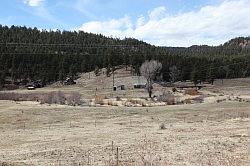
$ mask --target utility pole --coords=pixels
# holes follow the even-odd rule
[[[115,76],[114,75],[115,69],[116,68],[112,67],[113,81],[113,91],[116,91],[117,90],[115,86]]]
[[[113,70],[113,88],[115,83],[114,78],[114,68]]]

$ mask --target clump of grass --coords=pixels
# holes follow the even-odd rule
[[[117,96],[116,99],[116,101],[122,101],[121,97]]]
[[[166,128],[166,127],[164,123],[161,123],[159,127],[161,130],[165,130]]]

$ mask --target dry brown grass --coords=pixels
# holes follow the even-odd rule
[[[41,98],[41,95],[37,93],[29,94],[25,94],[10,92],[1,92],[0,95],[0,100],[6,100],[21,101],[36,101]]]
[[[104,105],[105,104],[104,101],[105,97],[102,95],[96,95],[94,99],[95,99],[95,103],[97,104]]]
[[[61,91],[51,91],[53,92],[43,93],[23,93],[5,92],[1,92],[0,95],[0,100],[4,100],[21,101],[36,101],[41,103],[42,104],[57,104],[62,105],[66,104],[74,106],[83,104],[82,103],[81,99],[81,95],[77,92],[71,92],[67,94]]]
[[[191,89],[186,89],[184,93],[185,94],[193,96],[199,95],[199,94],[198,90],[194,88],[189,88]]]
[[[242,102],[236,102],[238,99],[232,95],[232,101],[215,102],[211,103],[206,102],[201,104],[171,106],[142,108],[112,107],[72,107],[64,105],[50,105],[46,104],[42,105],[36,102],[22,102],[0,101],[0,162],[11,165],[116,165],[117,161],[117,157],[116,148],[119,147],[118,164],[128,166],[155,165],[159,166],[172,165],[208,165],[249,166],[249,147],[250,143],[249,136],[250,121],[249,117],[250,113],[250,103],[243,101],[247,96],[241,96]],[[123,92],[120,91],[114,92],[110,89],[100,89],[110,87],[111,78],[97,82],[95,77],[92,75],[90,80],[87,76],[80,84],[64,87],[59,87],[55,89],[50,87],[38,89],[28,97],[24,94],[27,90],[21,91],[14,91],[23,93],[22,100],[38,95],[48,94],[51,90],[55,91],[62,90],[66,99],[72,91],[79,91],[84,97],[94,98],[95,92],[101,96],[112,96],[110,97],[122,96],[131,97],[128,103],[143,104],[138,98],[142,96],[147,96],[147,93],[142,90],[131,90]],[[236,93],[247,95],[250,93],[246,88],[239,87]],[[234,93],[235,87],[231,88],[226,87],[225,92]],[[72,102],[79,100],[79,95],[72,95]],[[104,100],[112,105],[120,101]],[[133,85],[132,79],[128,78],[126,84]],[[164,130],[159,129],[161,123],[163,123],[166,129]],[[123,83],[125,78],[117,79],[118,83]],[[12,98],[16,100],[21,100],[14,94]],[[100,98],[99,102],[102,103],[103,97]],[[101,88],[95,91],[95,87]],[[220,89],[215,91],[219,93]],[[102,75],[98,78],[102,79]]]
[[[118,158],[119,165],[129,165],[133,166],[148,165],[235,165],[247,165],[248,148],[250,143],[248,130],[249,126],[249,111],[250,103],[228,102],[194,105],[189,105],[143,108],[105,108],[101,107],[97,108],[73,107],[58,105],[43,105],[33,102],[22,102],[0,101],[0,131],[1,135],[0,150],[0,161],[9,164],[17,165],[22,162],[25,165],[116,165],[117,161],[116,147],[119,149]],[[158,125],[163,123],[165,130],[161,130]]]

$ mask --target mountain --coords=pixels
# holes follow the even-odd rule
[[[229,47],[240,47],[248,49],[250,49],[250,37],[237,37],[239,38],[232,39],[224,44],[224,46]]]
[[[106,37],[102,35],[98,35],[82,32],[58,31],[49,31],[17,26],[13,26],[9,27],[0,25],[0,86],[4,84],[5,78],[10,78],[14,82],[24,80],[42,80],[45,84],[59,80],[63,80],[68,76],[73,77],[79,73],[92,71],[96,68],[108,68],[110,72],[116,66],[122,65],[127,66],[132,66],[134,74],[139,74],[139,70],[142,63],[146,60],[155,59],[161,62],[163,66],[161,73],[163,80],[169,80],[169,67],[176,66],[180,72],[179,80],[195,79],[204,80],[210,80],[216,78],[230,78],[250,76],[250,67],[249,63],[250,56],[249,41],[249,37],[245,38],[242,37],[233,39],[223,45],[217,46],[192,46],[187,48],[181,47],[157,47],[135,39],[129,38],[122,39]]]

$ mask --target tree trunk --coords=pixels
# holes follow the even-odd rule
[[[149,90],[149,97],[152,98],[152,91],[150,87]]]
[[[147,90],[149,94],[150,99],[152,96],[151,82],[151,80],[149,78],[147,81]]]

